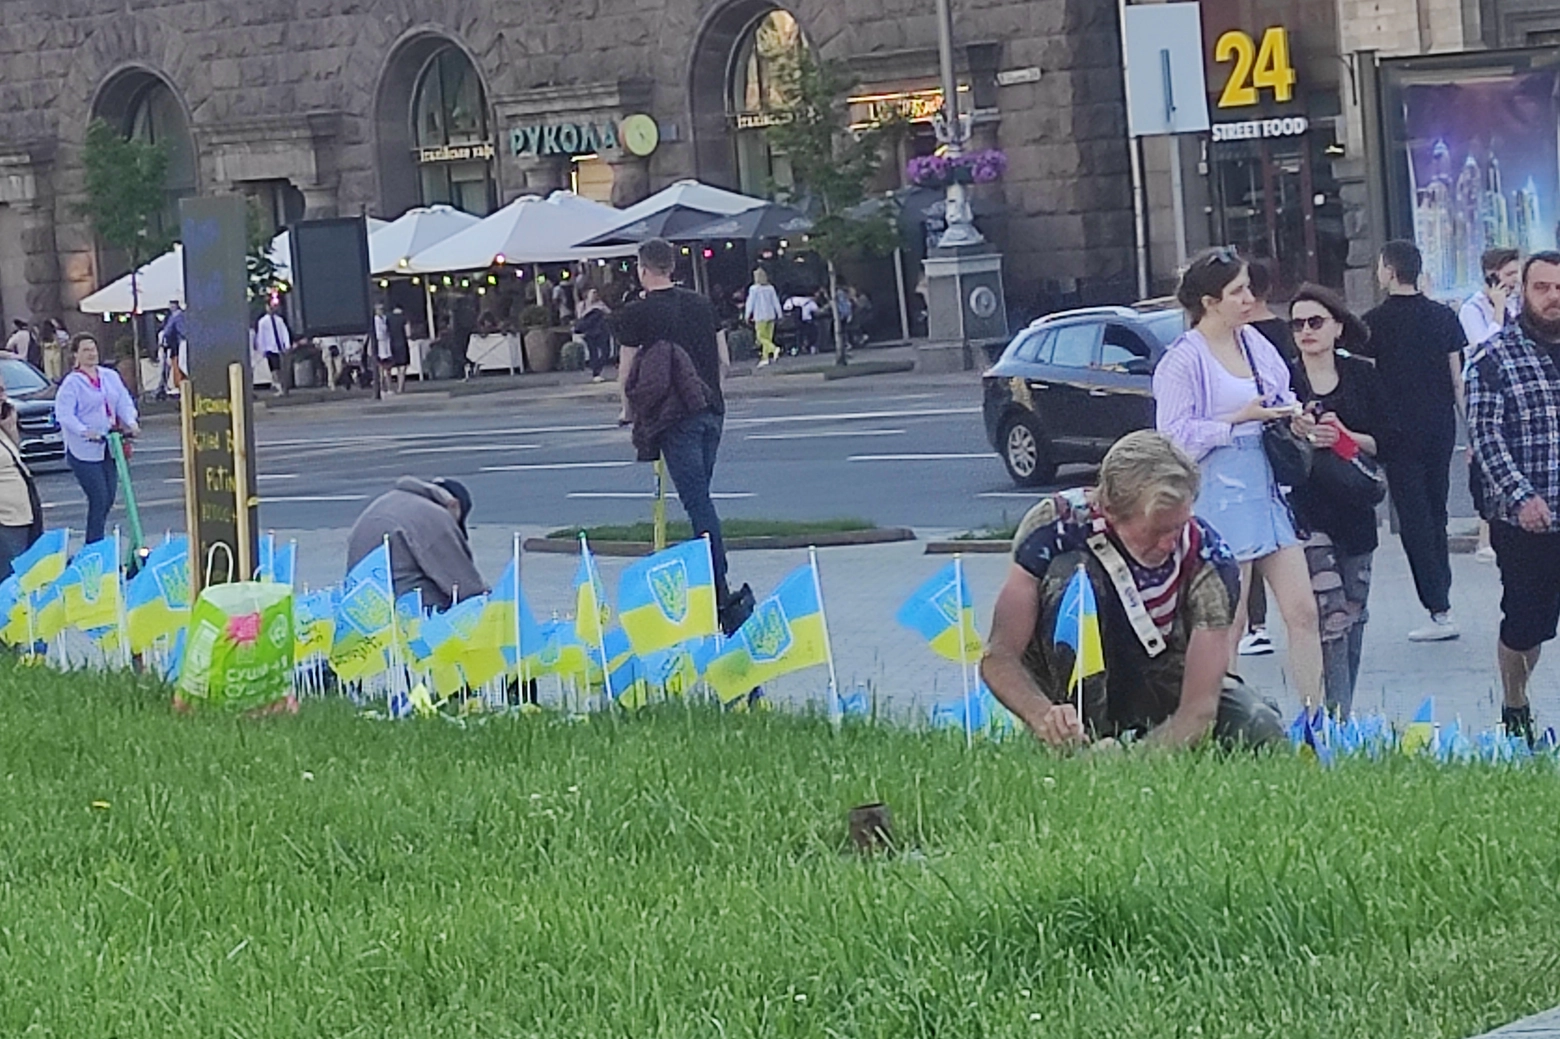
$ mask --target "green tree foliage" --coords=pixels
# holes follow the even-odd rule
[[[169,159],[165,147],[127,138],[101,119],[89,124],[82,156],[85,173],[85,200],[78,208],[104,243],[125,253],[133,272],[171,246],[171,237],[160,231],[158,217],[166,210],[166,182]],[[140,354],[140,322],[133,322],[136,359]]]
[[[807,245],[827,263],[831,301],[838,297],[837,263],[856,254],[885,255],[898,245],[893,206],[871,204],[870,186],[881,168],[883,150],[897,130],[897,124],[882,124],[851,130],[846,100],[856,79],[842,62],[817,59],[803,48],[794,63],[782,70],[780,90],[785,118],[766,130],[771,147],[789,160],[793,183],[780,191],[783,200],[808,212],[814,222]],[[837,363],[845,364],[845,336],[839,320],[833,322]]]

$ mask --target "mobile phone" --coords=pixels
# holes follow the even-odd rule
[[[1497,286],[1500,280],[1498,274],[1492,272],[1485,275],[1485,282],[1486,286],[1492,288]]]

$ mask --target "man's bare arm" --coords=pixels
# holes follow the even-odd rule
[[[997,600],[989,639],[981,664],[981,674],[994,696],[1043,741],[1058,746],[1082,741],[1084,734],[1082,724],[1073,705],[1056,705],[1042,692],[1023,663],[1023,657],[1039,616],[1040,607],[1039,582],[1020,566],[1013,565]]]
[[[1196,744],[1206,736],[1216,720],[1225,673],[1230,657],[1231,629],[1212,629],[1200,628],[1193,631],[1187,648],[1180,703],[1174,714],[1150,733],[1146,740],[1156,745],[1179,748]]]
[[[1450,366],[1454,389],[1455,405],[1459,416],[1466,422],[1467,412],[1463,374],[1463,356],[1461,352],[1448,354],[1448,362]]]

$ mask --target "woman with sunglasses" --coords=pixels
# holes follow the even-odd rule
[[[1166,351],[1153,376],[1157,428],[1197,459],[1202,477],[1195,513],[1219,532],[1241,564],[1241,587],[1233,632],[1246,630],[1246,596],[1256,574],[1267,582],[1288,634],[1288,660],[1296,693],[1303,702],[1318,703],[1322,697],[1322,660],[1317,611],[1305,558],[1288,508],[1261,443],[1263,423],[1286,420],[1303,436],[1313,427],[1290,388],[1290,371],[1275,346],[1249,326],[1254,300],[1245,263],[1232,248],[1222,247],[1198,254],[1184,272],[1177,296],[1192,326]]]
[[[1304,548],[1320,619],[1326,706],[1346,717],[1350,712],[1360,664],[1374,550],[1377,546],[1376,504],[1314,477],[1306,484],[1293,490],[1290,499],[1298,526],[1308,535]],[[1310,435],[1318,450],[1339,450],[1340,457],[1352,453],[1351,442],[1364,457],[1376,458],[1397,433],[1390,421],[1392,410],[1374,364],[1338,351],[1357,352],[1369,339],[1369,330],[1334,291],[1315,285],[1302,285],[1291,304],[1290,326],[1300,356],[1295,368],[1295,392],[1317,421]]]

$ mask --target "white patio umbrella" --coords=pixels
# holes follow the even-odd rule
[[[618,222],[601,233],[575,239],[589,248],[611,243],[637,242],[683,230],[718,217],[732,216],[771,203],[692,180],[686,179],[675,183],[638,203],[621,210]]]
[[[544,199],[534,195],[521,197],[476,224],[415,255],[397,270],[407,273],[434,273],[482,269],[497,263],[514,265],[564,262],[631,255],[633,246],[582,248],[572,244],[606,230],[621,220],[621,212],[611,207],[581,198],[571,192],[559,191]]]
[[[132,277],[128,274],[86,297],[78,305],[83,313],[98,314],[131,313],[137,309],[137,302],[141,311],[165,310],[171,300],[184,301],[182,246],[176,244],[173,249],[146,264],[136,272],[134,294],[132,290]]]
[[[481,218],[446,205],[412,208],[399,217],[375,231],[369,237],[370,273],[377,275],[397,273],[408,270],[408,264],[413,256],[479,223]]]

